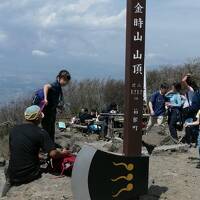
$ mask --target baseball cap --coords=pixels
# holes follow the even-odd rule
[[[44,115],[41,111],[40,107],[36,105],[33,105],[27,108],[26,109],[24,113],[25,119],[29,121],[33,121],[37,119],[40,115],[41,115],[43,119]]]

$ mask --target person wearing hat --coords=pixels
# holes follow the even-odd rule
[[[7,182],[6,183],[1,196],[5,196],[10,187],[14,185],[16,186],[27,183],[31,182],[41,177],[40,162],[39,157],[39,153],[41,149],[46,153],[48,153],[49,157],[56,159],[64,157],[68,155],[68,151],[64,150],[62,151],[56,150],[54,142],[51,139],[48,133],[44,130],[38,126],[41,122],[44,115],[41,111],[39,106],[34,105],[27,108],[24,113],[25,119],[25,123],[20,125],[15,126],[11,131],[9,137],[9,141],[10,157],[8,169],[6,173]]]

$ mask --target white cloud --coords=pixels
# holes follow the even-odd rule
[[[32,53],[32,55],[37,56],[43,57],[48,55],[49,54],[44,51],[38,50],[33,50]]]
[[[110,2],[110,0],[76,0],[75,3],[67,3],[64,1],[57,3],[51,2],[53,3],[44,4],[30,16],[28,18],[36,23],[34,25],[39,25],[44,28],[48,28],[64,26],[71,26],[89,28],[123,28],[125,21],[125,9],[122,9],[117,12],[113,9],[114,12],[109,12],[104,14],[95,12],[100,5],[102,10],[104,8],[108,9],[106,4]]]
[[[78,26],[87,28],[104,29],[111,29],[115,30],[116,29],[120,29],[124,28],[125,24],[125,20],[126,10],[124,9],[119,13],[115,15],[101,16],[96,15],[92,14],[86,14],[82,16],[78,15],[71,16],[71,17],[66,19],[66,20],[68,24],[72,24],[78,27]]]
[[[68,63],[72,66],[82,65],[93,67],[99,65],[103,67],[108,67],[114,63],[113,72],[117,63],[120,67],[124,64],[125,32],[126,0],[24,0],[0,0],[0,53],[6,58],[2,59],[5,65],[12,65],[15,67],[17,62],[21,64],[21,59],[28,59],[24,63],[25,69],[27,63],[31,63],[35,56],[42,57],[48,56],[48,59],[41,59],[40,61],[56,65],[61,62]],[[198,39],[200,31],[198,24],[200,1],[198,0],[192,0],[192,4],[189,0],[183,0],[182,4],[177,0],[172,0],[164,2],[159,0],[148,1],[147,11],[146,52],[148,52],[146,59],[148,64],[167,63],[176,59],[180,60],[186,57],[191,57],[199,55],[199,50],[200,43]],[[7,55],[12,55],[12,60],[6,61]],[[32,58],[28,56],[24,58],[24,54],[30,55],[32,53]],[[178,13],[177,11],[178,4],[180,8]],[[40,64],[44,67],[44,63]],[[182,18],[187,15],[185,19]]]
[[[79,13],[83,13],[87,11],[91,6],[99,2],[104,2],[106,1],[98,0],[79,0],[78,2],[71,4],[67,5],[63,10],[63,11],[68,12]]]

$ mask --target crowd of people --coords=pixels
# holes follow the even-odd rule
[[[73,118],[71,123],[74,124],[79,124],[87,126],[87,127],[84,131],[89,134],[91,133],[95,133],[100,135],[98,136],[109,139],[110,137],[108,133],[108,127],[110,123],[113,123],[113,127],[118,127],[117,122],[115,122],[113,116],[118,114],[119,113],[117,104],[114,102],[109,105],[109,106],[102,110],[102,112],[100,113],[95,109],[91,109],[90,113],[89,114],[88,108],[82,108],[78,116],[76,116]]]
[[[40,158],[41,152],[47,153],[49,158],[57,159],[66,157],[70,152],[55,143],[55,126],[57,109],[63,110],[64,102],[62,87],[66,86],[71,81],[71,76],[69,72],[65,70],[61,70],[56,78],[56,81],[51,84],[45,84],[44,87],[37,91],[36,92],[33,99],[32,105],[26,109],[24,115],[25,123],[14,127],[10,133],[9,139],[10,155],[9,165],[5,172],[7,180],[3,191],[2,196],[5,196],[9,188],[14,185],[19,185],[30,182],[41,177]],[[170,86],[165,83],[161,84],[160,90],[152,94],[149,102],[150,118],[146,129],[147,134],[156,123],[161,127],[167,117],[168,120],[169,130],[172,138],[177,143],[184,142],[191,146],[193,142],[198,146],[200,155],[200,136],[199,132],[200,112],[200,90],[190,74],[188,74],[179,82],[174,83]],[[100,133],[106,138],[108,134],[109,122],[113,122],[113,116],[118,114],[118,107],[116,103],[111,103],[107,108],[103,110],[101,114],[94,109],[90,111],[86,108],[82,109],[77,117],[72,119],[72,123],[79,123],[87,126],[87,133]],[[185,134],[184,138],[179,138],[176,130],[181,130],[185,127]],[[150,154],[155,147],[142,142]],[[93,122],[101,122],[100,124]],[[198,166],[200,168],[200,162]]]
[[[151,97],[149,102],[150,116],[149,121],[147,127],[147,134],[151,129],[156,122],[159,126],[163,124],[165,117],[168,121],[169,130],[172,138],[174,142],[179,143],[181,142],[186,143],[191,147],[193,142],[197,146],[200,153],[200,136],[199,132],[200,96],[200,91],[196,83],[190,74],[186,74],[188,75],[184,76],[181,82],[176,82],[171,85],[171,87],[165,83],[161,84],[160,90],[154,93]],[[185,133],[184,137],[179,138],[177,132],[178,130],[181,131],[185,128]],[[200,162],[197,167],[200,168]]]

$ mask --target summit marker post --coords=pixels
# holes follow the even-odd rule
[[[127,0],[127,5],[126,38],[126,57],[125,80],[125,113],[124,136],[124,152],[126,156],[141,156],[142,146],[142,119],[143,115],[144,81],[144,77],[145,69],[144,71],[145,48],[145,32],[146,10],[146,0]]]

